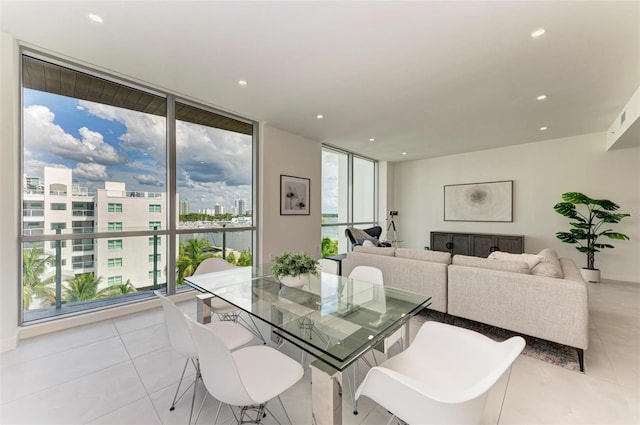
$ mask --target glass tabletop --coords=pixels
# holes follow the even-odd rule
[[[326,273],[311,277],[309,282],[300,287],[288,287],[279,282],[270,272],[270,264],[254,267],[239,267],[234,269],[187,277],[184,282],[200,291],[213,294],[273,326],[276,334],[338,370],[343,370],[362,354],[404,325],[411,317],[430,304],[431,297],[407,291],[383,286]]]

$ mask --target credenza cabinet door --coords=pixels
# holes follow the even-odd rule
[[[500,251],[514,253],[524,253],[524,236],[520,235],[505,235],[483,234],[448,232],[431,232],[430,236],[431,250],[448,252],[454,255],[464,255],[482,257],[486,258],[492,251]]]

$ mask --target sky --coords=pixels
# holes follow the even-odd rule
[[[24,88],[24,175],[31,177],[44,177],[44,166],[66,167],[72,170],[74,183],[88,187],[91,193],[104,186],[104,181],[125,182],[126,190],[160,192],[166,191],[166,121],[164,117]],[[248,209],[252,209],[252,136],[179,121],[176,126],[176,141],[177,185],[179,197],[189,199],[191,213],[206,208],[214,208],[217,203],[230,209],[236,199],[244,199]]]

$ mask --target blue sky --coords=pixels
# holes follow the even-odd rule
[[[126,190],[151,191],[164,191],[166,187],[166,119],[162,117],[24,88],[24,171],[27,176],[43,176],[44,166],[64,166],[73,170],[74,182],[93,190],[103,187],[104,180],[126,182]],[[250,209],[252,204],[251,194],[252,140],[250,136],[193,124],[179,122],[177,126],[177,175],[179,196],[188,198],[192,212],[202,208],[214,208],[216,203],[230,208],[236,199],[244,199]]]

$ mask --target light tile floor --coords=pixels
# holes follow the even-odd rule
[[[190,400],[184,399],[172,413],[168,410],[184,360],[171,349],[166,333],[161,308],[21,341],[17,349],[0,355],[0,424],[183,424],[187,422]],[[586,374],[564,369],[522,355],[515,362],[510,375],[504,377],[491,393],[484,418],[485,423],[512,424],[640,424],[640,285],[620,282],[590,284],[590,347],[585,354]],[[308,371],[306,377],[282,396],[294,424],[310,424],[310,380]],[[351,414],[351,403],[345,395],[343,414],[345,424],[386,424],[389,414],[369,400],[361,398],[359,416]],[[212,423],[218,403],[209,396],[198,423]],[[179,304],[187,314],[195,315],[195,301]],[[299,360],[299,351],[285,345],[284,351]],[[282,416],[275,402],[272,408],[275,415]],[[204,388],[200,386],[198,401],[203,400]],[[276,423],[267,416],[266,424]]]

